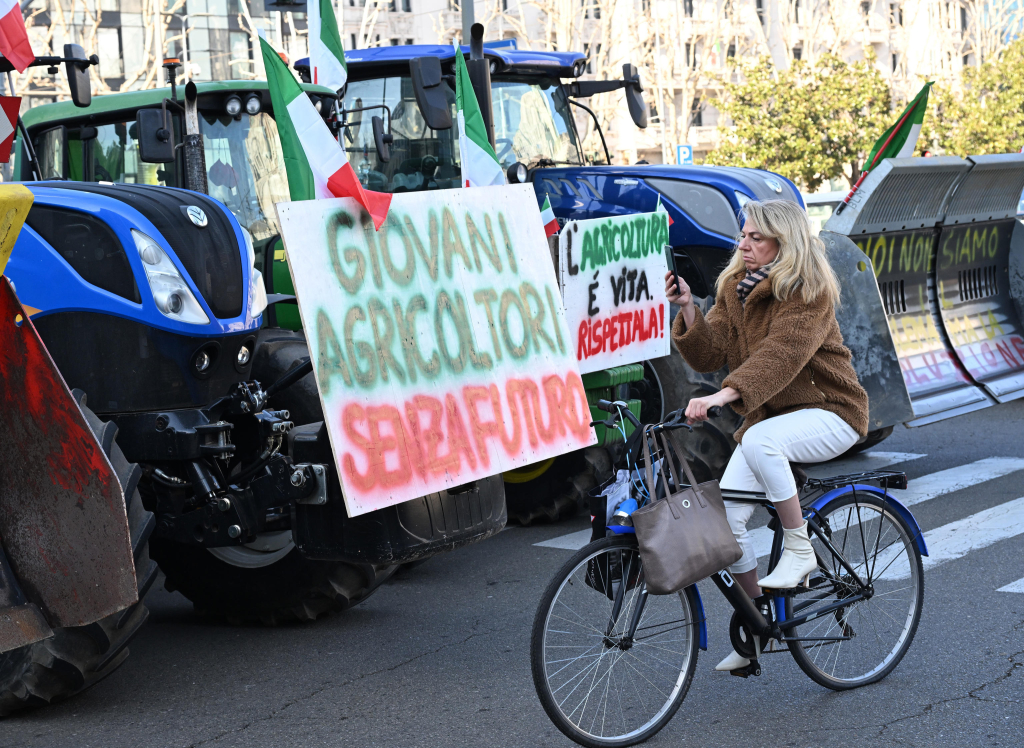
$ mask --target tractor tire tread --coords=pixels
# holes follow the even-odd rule
[[[143,598],[152,584],[155,568],[150,561],[146,541],[154,521],[153,514],[145,510],[132,482],[137,466],[126,461],[114,441],[117,429],[113,423],[100,421],[86,406],[85,394],[76,389],[73,394],[90,426],[108,457],[122,486],[131,485],[134,491],[126,497],[128,521],[137,569],[148,569],[139,579],[139,601],[130,607],[86,626],[55,629],[52,637],[0,655],[0,718],[25,710],[62,701],[97,683],[118,668],[129,655],[128,645],[149,617]]]

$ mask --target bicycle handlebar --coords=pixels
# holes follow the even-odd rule
[[[629,410],[627,402],[621,401],[611,401],[600,399],[594,404],[597,408],[613,414],[613,418],[609,420],[592,422],[591,426],[601,424],[614,429],[616,421],[624,415],[635,427],[642,428],[641,421]],[[659,429],[672,430],[680,428],[691,428],[685,421],[684,409],[679,409],[668,414],[663,422],[659,425]],[[708,418],[718,418],[722,412],[722,406],[714,406],[708,409]]]

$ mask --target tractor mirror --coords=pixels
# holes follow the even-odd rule
[[[389,133],[385,132],[382,118],[378,116],[372,116],[371,123],[375,146],[379,159],[383,163],[387,163],[390,159],[390,145],[393,141],[393,136]]]
[[[643,129],[647,127],[647,113],[642,94],[643,89],[636,66],[627,62],[623,67],[623,76],[626,84],[625,89],[625,95],[628,108],[631,117],[637,127]]]
[[[149,163],[166,163],[173,162],[175,157],[172,116],[163,109],[140,109],[137,114],[135,130],[137,134],[139,157],[142,162]]]
[[[77,44],[64,44],[64,57],[68,60],[65,65],[70,95],[76,107],[88,107],[91,103],[91,83],[88,68],[90,63],[82,46]],[[77,62],[71,60],[81,60]]]
[[[439,58],[426,56],[411,59],[409,65],[415,98],[422,116],[428,127],[434,130],[445,130],[452,127],[452,117],[442,80],[441,66]]]

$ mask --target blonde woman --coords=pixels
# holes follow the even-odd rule
[[[834,310],[841,292],[821,241],[812,235],[806,213],[798,204],[778,199],[746,203],[736,255],[718,278],[715,303],[705,318],[695,306],[687,284],[670,273],[665,276],[669,301],[681,307],[672,327],[673,342],[688,364],[699,372],[712,372],[728,365],[729,372],[719,393],[690,400],[685,412],[691,423],[707,420],[708,408],[729,404],[745,420],[734,436],[738,444],[721,480],[722,489],[764,491],[772,501],[784,529],[784,549],[777,567],[767,578],[757,580],[757,558],[746,526],[755,505],[725,501],[730,524],[744,554],[729,570],[753,599],[761,594],[761,588],[782,589],[797,587],[817,566],[789,463],[820,463],[842,454],[868,432],[868,398],[851,364],[851,353],[844,345]],[[733,652],[715,668],[724,672],[748,666],[750,661]]]

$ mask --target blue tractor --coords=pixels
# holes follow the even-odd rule
[[[52,181],[26,183],[35,198],[5,271],[64,380],[91,409],[87,416],[114,465],[125,494],[141,602],[100,632],[107,644],[66,646],[70,633],[0,655],[0,714],[69,696],[121,664],[127,642],[146,618],[142,600],[160,567],[169,589],[179,589],[198,609],[235,622],[309,620],[331,610],[342,610],[368,597],[398,566],[493,535],[506,524],[502,485],[498,476],[352,519],[346,514],[326,430],[319,421],[296,426],[288,410],[269,405],[311,371],[308,355],[272,381],[254,378],[254,355],[268,299],[250,234],[224,205],[198,192],[151,185]]]

